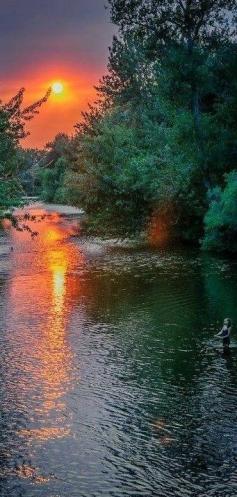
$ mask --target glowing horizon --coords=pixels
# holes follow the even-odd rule
[[[95,86],[106,70],[108,50],[114,32],[114,28],[109,21],[108,11],[104,10],[104,0],[87,0],[60,2],[56,0],[41,3],[28,0],[19,1],[12,0],[3,4],[2,13],[2,31],[1,36],[3,49],[0,54],[0,61],[2,69],[0,81],[0,99],[5,102],[15,95],[22,86],[26,88],[24,105],[29,105],[43,97],[48,89],[55,83],[61,83],[64,88],[62,92],[52,92],[47,103],[42,106],[39,114],[27,124],[27,128],[32,134],[20,143],[24,148],[28,147],[43,148],[47,142],[51,141],[57,133],[64,132],[70,135],[74,132],[74,126],[81,118],[81,112],[86,110],[88,103],[93,103],[96,97]],[[54,14],[52,18],[52,9]]]
[[[25,139],[21,141],[22,148],[42,148],[55,137],[57,133],[64,132],[71,136],[74,132],[74,126],[81,118],[81,112],[87,109],[89,103],[93,103],[96,98],[96,91],[94,87],[98,82],[101,74],[83,71],[81,72],[73,70],[70,68],[61,68],[57,69],[53,68],[42,71],[40,70],[32,74],[27,74],[20,81],[13,79],[10,83],[6,81],[2,87],[2,98],[3,102],[7,102],[22,86],[26,89],[24,101],[24,107],[31,104],[44,96],[47,90],[55,84],[62,84],[62,91],[58,92],[52,91],[47,103],[42,106],[38,115],[35,116],[33,120],[26,124],[26,129],[30,131],[30,135]]]

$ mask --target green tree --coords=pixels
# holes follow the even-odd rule
[[[237,171],[233,171],[226,176],[226,184],[223,190],[218,186],[209,192],[209,200],[210,204],[204,220],[205,226],[205,236],[202,245],[204,249],[226,252],[237,252]]]
[[[209,205],[209,192],[217,186],[223,187],[225,175],[236,168],[236,107],[237,90],[236,57],[236,33],[234,21],[236,16],[236,1],[190,0],[168,1],[146,0],[109,0],[112,19],[119,27],[119,35],[114,37],[109,56],[108,74],[102,78],[98,87],[98,103],[84,115],[84,121],[76,126],[78,134],[72,143],[73,157],[71,174],[67,182],[73,186],[73,201],[83,206],[93,219],[97,217],[101,225],[105,227],[105,219],[112,224],[121,224],[121,230],[143,228],[150,218],[159,215],[169,223],[169,228],[181,238],[197,242],[203,235],[203,220]]]
[[[144,75],[144,65],[150,77],[155,74],[155,79],[161,90],[161,98],[165,96],[168,103],[177,112],[183,109],[191,110],[196,144],[200,158],[202,169],[205,177],[204,186],[210,187],[209,175],[205,142],[205,134],[203,114],[203,102],[210,91],[210,68],[208,62],[218,48],[235,40],[236,32],[234,28],[233,18],[237,4],[236,0],[170,0],[152,0],[148,2],[144,0],[109,0],[112,19],[119,27],[120,40],[115,37],[111,51],[109,63],[110,75],[105,78],[103,90],[108,93],[115,87],[117,92],[123,93],[127,85],[134,94],[135,85],[131,82],[137,77],[136,64],[131,59],[131,48],[124,51],[130,54],[130,64],[126,64],[127,58],[121,55],[125,47],[133,41],[136,58],[142,53],[142,64],[140,74]],[[120,76],[128,72],[128,65],[133,76],[127,79],[124,86],[124,79]],[[140,89],[142,85],[140,76],[137,83]],[[166,89],[166,96],[161,89]]]
[[[41,164],[44,160],[45,153],[43,150],[35,149],[25,149],[19,146],[17,154],[18,158],[19,170],[18,176],[24,191],[27,196],[33,196],[37,194],[38,182],[38,172]]]
[[[0,178],[1,182],[0,201],[0,207],[1,211],[10,206],[19,203],[23,190],[19,178],[19,173],[22,166],[22,162],[19,151],[19,142],[29,134],[25,128],[25,124],[37,114],[42,104],[46,102],[50,93],[50,89],[43,98],[31,105],[26,107],[23,106],[24,88],[22,88],[10,101],[4,104],[0,102]]]
[[[44,200],[48,202],[66,202],[70,200],[65,182],[67,173],[69,168],[69,163],[71,159],[71,140],[65,133],[59,133],[52,142],[47,144],[45,152],[38,169],[38,192],[42,198]]]
[[[201,44],[205,46],[209,46],[218,40],[228,40],[237,33],[233,27],[233,18],[236,13],[235,8],[237,4],[235,0],[138,0],[107,0],[111,8],[111,17],[113,22],[118,25],[122,36],[128,33],[132,33],[141,39],[145,39],[155,55],[161,49],[169,43],[186,43],[189,48],[193,48],[195,44]]]

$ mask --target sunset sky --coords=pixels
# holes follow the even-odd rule
[[[80,120],[80,112],[86,108],[88,102],[94,101],[95,93],[93,87],[106,70],[108,47],[111,43],[114,28],[109,20],[109,14],[104,7],[106,0],[3,0],[1,4],[1,42],[0,63],[2,68],[0,81],[1,89],[0,97],[4,102],[16,93],[23,85],[26,89],[25,103],[28,104],[43,96],[49,86],[58,81],[65,85],[62,94],[52,95],[47,103],[41,110],[39,115],[29,125],[31,136],[22,142],[23,146],[42,147],[59,132],[63,131],[71,134],[75,123]]]

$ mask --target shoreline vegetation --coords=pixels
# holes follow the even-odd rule
[[[237,253],[237,47],[236,36],[237,4],[236,0],[175,1],[153,1],[122,2],[118,0],[109,0],[111,20],[117,27],[118,35],[114,37],[110,48],[107,73],[97,85],[98,98],[75,126],[75,134],[71,138],[61,132],[44,150],[24,150],[19,146],[25,135],[25,122],[37,113],[41,105],[47,102],[48,95],[28,109],[22,109],[23,89],[7,105],[0,104],[0,177],[0,204],[4,210],[18,204],[23,194],[37,195],[46,202],[69,204],[83,209],[87,213],[86,232],[99,236],[113,233],[124,239],[146,233],[151,244],[159,246],[174,240],[198,246],[205,250]]]

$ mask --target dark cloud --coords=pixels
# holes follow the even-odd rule
[[[104,65],[107,55],[107,48],[111,39],[113,28],[109,20],[109,16],[104,7],[106,0],[1,0],[1,7],[0,34],[1,43],[0,63],[3,71],[7,74],[23,70],[46,61],[59,62],[67,62],[71,64],[80,64],[88,67]]]

